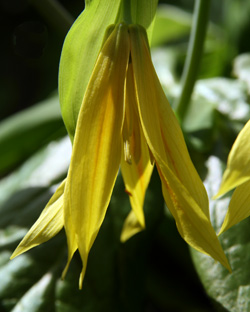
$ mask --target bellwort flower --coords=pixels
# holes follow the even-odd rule
[[[228,262],[210,222],[207,193],[190,159],[181,129],[161,86],[153,66],[145,29],[140,26],[121,23],[109,28],[107,37],[100,51],[85,93],[78,117],[73,146],[72,157],[67,177],[53,196],[37,221],[17,248],[12,258],[53,237],[63,226],[66,232],[68,247],[68,260],[63,277],[77,248],[83,265],[79,283],[81,289],[89,253],[105,217],[118,172],[120,167],[132,209],[125,221],[120,240],[124,241],[145,227],[143,204],[146,190],[155,164],[161,180],[164,199],[176,222],[178,230],[186,242],[195,249],[211,256],[230,270]]]
[[[227,163],[227,167],[223,175],[222,182],[219,190],[215,198],[223,195],[236,187],[234,192],[230,201],[229,207],[220,231],[220,234],[233,226],[249,216],[250,216],[250,171],[250,154],[249,156],[250,146],[249,138],[250,134],[250,121],[248,121],[239,134],[235,141],[229,154]]]

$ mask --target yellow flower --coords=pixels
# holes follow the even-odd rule
[[[250,207],[249,209],[250,201],[250,143],[249,139],[250,133],[250,122],[249,120],[237,137],[231,150],[228,157],[227,167],[224,173],[221,185],[219,190],[216,196],[216,198],[223,195],[229,191],[236,187],[231,199],[227,213],[221,229],[219,234],[220,234],[239,222],[246,218],[250,215]]]
[[[181,236],[194,248],[213,257],[230,270],[228,262],[210,222],[206,191],[190,159],[180,126],[169,104],[153,67],[146,32],[141,26],[120,24],[114,27],[101,50],[87,88],[79,114],[73,145],[72,157],[67,178],[61,185],[46,207],[40,217],[17,248],[12,257],[14,257],[54,236],[64,226],[66,231],[68,246],[68,261],[64,276],[74,253],[78,248],[83,265],[79,283],[81,289],[86,268],[89,252],[94,242],[105,216],[118,172],[120,167],[132,209],[125,222],[121,237],[122,242],[145,227],[143,208],[144,197],[149,182],[154,162],[161,178],[163,195],[167,205],[174,217]]]

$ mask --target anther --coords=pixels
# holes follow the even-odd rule
[[[124,158],[127,163],[131,165],[132,163],[132,159],[130,151],[130,144],[128,140],[124,141]]]

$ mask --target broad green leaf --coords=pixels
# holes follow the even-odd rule
[[[67,137],[57,142],[52,142],[31,157],[18,169],[1,180],[0,181],[0,212],[3,208],[4,203],[8,198],[12,203],[15,199],[12,195],[19,191],[21,197],[22,195],[25,200],[25,191],[27,188],[35,190],[37,188],[50,186],[55,181],[60,182],[66,174],[70,160],[71,152],[71,146],[70,141]]]
[[[0,237],[0,251],[10,247],[13,250],[24,236],[27,230],[36,220],[55,190],[57,186],[49,188],[53,183],[61,181],[66,174],[70,158],[71,145],[70,141],[67,137],[59,142],[52,142],[48,147],[44,148],[29,159],[16,171],[11,174],[0,181]]]
[[[72,26],[65,40],[61,56],[59,72],[59,93],[62,115],[69,134],[72,141],[74,136],[78,114],[88,82],[90,77],[103,41],[105,32],[108,26],[115,23],[119,12],[121,0],[93,0],[87,2],[84,10]]]
[[[0,175],[6,173],[18,165],[44,145],[48,144],[51,141],[59,138],[66,134],[65,127],[64,127],[60,113],[60,109],[57,95],[53,95],[53,96],[41,102],[34,106],[12,116],[0,123]]]
[[[248,311],[250,306],[250,298],[249,294],[250,284],[250,273],[249,266],[250,256],[249,247],[250,245],[249,218],[231,228],[219,237],[221,243],[227,255],[232,268],[231,274],[223,268],[220,264],[213,261],[206,256],[192,250],[192,254],[195,266],[207,293],[211,298],[220,312],[222,306],[228,311],[233,312],[244,311]],[[221,161],[212,155],[207,161],[208,174],[205,183],[210,200],[210,210],[212,223],[217,233],[222,224],[231,197],[226,197],[216,200],[212,200],[211,197],[217,193],[222,176],[222,166]]]
[[[45,273],[43,277],[37,282],[25,293],[21,299],[15,306],[12,312],[24,312],[22,311],[31,312],[41,312],[50,309],[51,303],[52,297],[53,299],[53,292],[52,294],[54,283],[55,283],[54,276],[50,272],[46,273]],[[33,299],[36,298],[36,300]]]
[[[179,40],[188,35],[190,31],[191,27],[192,19],[192,15],[177,7],[169,5],[159,5],[156,15],[155,20],[152,39],[152,47],[158,46],[173,41]]]
[[[201,151],[207,151],[212,149],[218,136],[218,132],[222,131],[221,127],[223,126],[224,136],[226,138],[234,137],[248,119],[250,115],[250,110],[247,101],[247,90],[245,84],[238,80],[222,78],[213,78],[209,79],[199,80],[196,84],[189,108],[183,124],[183,129],[188,135],[188,139],[194,147]]]
[[[0,268],[0,276],[1,280],[0,291],[0,302],[1,306],[4,310],[2,311],[9,311],[15,309],[14,311],[44,311],[45,306],[49,308],[53,299],[53,295],[54,287],[50,287],[53,285],[53,280],[50,279],[50,275],[54,275],[58,277],[60,273],[55,274],[53,264],[60,262],[64,253],[62,253],[62,234],[55,239],[56,240],[50,242],[41,249],[34,250],[31,254],[26,254],[4,264]],[[12,246],[7,249],[10,257]],[[1,258],[4,252],[7,256],[7,250],[0,253]],[[25,309],[21,310],[24,305]],[[28,310],[28,305],[31,308]]]

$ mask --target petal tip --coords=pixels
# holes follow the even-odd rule
[[[130,239],[132,237],[138,233],[139,233],[144,230],[145,230],[145,225],[144,227],[140,226],[142,227],[139,227],[129,231],[123,230],[120,237],[120,241],[123,243],[124,243]]]
[[[25,246],[21,245],[21,242],[16,248],[12,254],[10,258],[10,260],[12,260],[18,256],[24,253],[30,249],[34,247],[35,246],[29,245],[31,246]]]
[[[10,257],[9,259],[12,260],[19,255],[14,251]]]
[[[85,264],[82,269],[81,274],[80,272],[79,283],[79,290],[83,289],[82,288],[83,281],[85,276],[86,270],[86,264]]]

